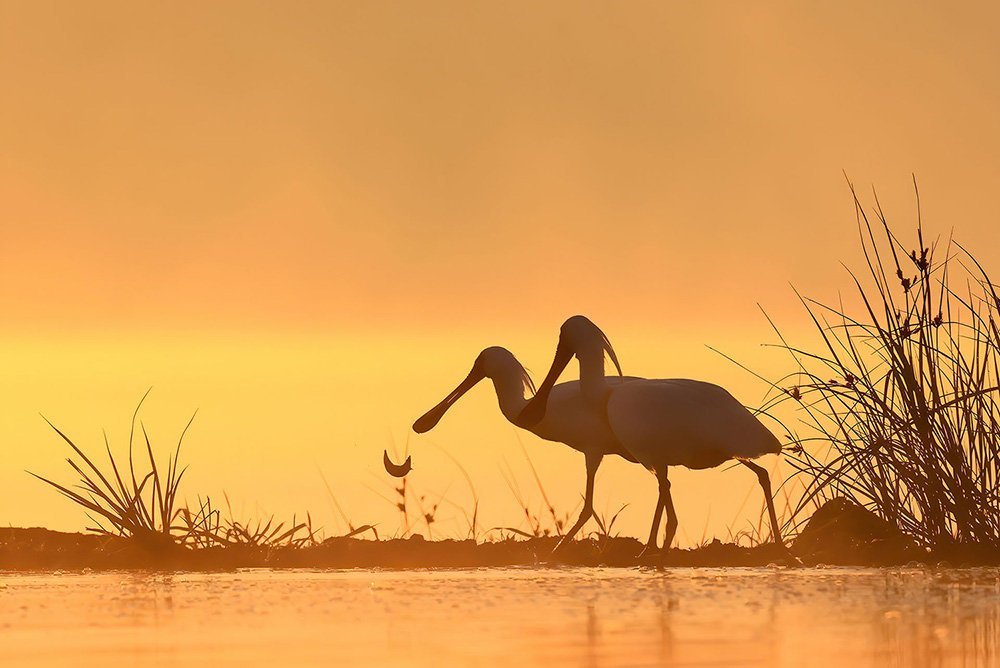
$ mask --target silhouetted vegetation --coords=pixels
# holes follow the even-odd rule
[[[182,549],[236,548],[245,551],[265,553],[280,548],[297,548],[318,543],[308,512],[305,522],[281,522],[272,517],[266,520],[245,521],[237,520],[229,507],[228,518],[212,505],[210,498],[199,499],[197,509],[178,503],[178,491],[186,468],[180,468],[179,459],[183,439],[194,418],[184,427],[172,456],[168,456],[165,469],[158,465],[145,426],[139,421],[138,426],[143,438],[144,456],[136,454],[135,441],[138,413],[149,392],[147,391],[136,408],[131,421],[127,460],[117,460],[106,437],[107,464],[102,468],[63,432],[49,422],[50,426],[72,449],[79,461],[71,457],[66,460],[81,479],[76,485],[69,487],[32,473],[37,478],[50,485],[83,509],[94,524],[87,530],[104,537],[129,539],[150,554],[163,555]],[[351,529],[350,536],[372,529],[370,525]]]
[[[181,444],[191,422],[186,425],[164,468],[158,465],[150,439],[138,417],[145,395],[133,414],[127,459],[117,459],[105,438],[107,462],[103,467],[53,424],[53,428],[76,455],[67,460],[81,481],[72,487],[35,475],[81,507],[92,520],[91,535],[68,534],[40,529],[8,529],[0,531],[0,568],[127,568],[210,569],[258,566],[354,567],[431,567],[527,565],[555,561],[551,555],[575,509],[559,513],[551,502],[526,450],[524,454],[544,504],[539,512],[521,491],[512,468],[508,464],[507,480],[525,516],[519,526],[481,530],[478,519],[479,499],[470,476],[455,458],[450,456],[468,483],[473,510],[454,503],[467,522],[467,538],[428,540],[411,530],[420,523],[432,538],[436,514],[445,496],[419,493],[404,479],[390,486],[392,497],[384,496],[400,512],[400,526],[393,537],[381,540],[373,524],[354,526],[341,511],[350,532],[324,539],[307,512],[305,522],[279,522],[273,518],[248,521],[236,520],[226,497],[225,513],[207,497],[199,497],[195,506],[179,503],[179,488],[185,470],[179,463]],[[623,506],[615,512],[596,515],[597,530],[568,544],[559,552],[558,563],[581,565],[660,565],[656,554],[640,556],[643,546],[638,540],[611,533]],[[673,550],[663,563],[677,565],[765,565],[786,556],[766,546],[740,546],[713,542],[692,551]],[[134,434],[142,433],[142,454],[135,453]],[[371,531],[376,540],[361,540],[358,536]]]
[[[33,474],[85,509],[89,518],[96,524],[88,529],[103,534],[130,537],[152,550],[162,550],[175,546],[172,528],[178,489],[185,470],[179,468],[178,459],[182,441],[191,421],[183,429],[173,456],[168,458],[165,475],[160,474],[145,427],[140,423],[147,457],[146,463],[136,459],[134,449],[136,418],[143,402],[148,395],[148,390],[133,413],[129,438],[127,468],[116,461],[105,434],[105,443],[109,466],[102,471],[72,440],[50,422],[48,423],[71,448],[81,461],[67,458],[67,462],[80,477],[80,482],[72,489],[37,475]]]
[[[1000,372],[1000,298],[986,271],[970,252],[950,238],[926,241],[918,206],[915,248],[895,236],[876,198],[873,212],[866,212],[852,188],[866,268],[861,274],[849,271],[858,307],[832,306],[799,295],[821,342],[811,349],[790,344],[778,331],[779,347],[790,354],[798,370],[773,385],[777,391],[763,410],[771,415],[782,405],[799,409],[803,424],[786,454],[804,484],[797,501],[784,494],[789,525],[808,508],[826,507],[795,550],[802,558],[838,563],[892,563],[917,557],[977,554],[973,561],[995,561],[1000,542],[1000,408],[997,401]],[[74,487],[36,476],[82,507],[93,521],[98,543],[61,538],[72,549],[127,556],[134,546],[144,554],[187,563],[208,554],[206,563],[250,565],[504,565],[548,560],[575,510],[557,511],[525,451],[543,506],[528,501],[509,465],[503,474],[524,515],[520,524],[486,530],[479,523],[479,496],[465,468],[446,451],[469,485],[472,509],[441,494],[417,493],[404,477],[382,496],[399,510],[400,528],[381,541],[374,524],[352,524],[327,486],[334,503],[349,528],[347,535],[324,539],[307,512],[305,521],[238,520],[199,497],[196,507],[178,504],[178,490],[185,471],[178,462],[186,426],[164,468],[158,465],[144,426],[138,423],[143,453],[134,453],[138,407],[132,419],[127,460],[116,460],[105,437],[108,463],[102,467],[53,424],[75,455],[67,460],[80,479]],[[570,545],[558,558],[561,563],[634,565],[641,563],[639,541],[611,534],[622,509],[597,517],[598,530]],[[664,564],[711,565],[757,563],[785,555],[766,550],[761,523],[730,537],[745,546],[702,540],[698,551],[673,551]],[[442,503],[453,505],[465,519],[464,540],[426,541],[412,530],[420,524],[433,539]],[[45,541],[31,534],[21,552],[43,554]],[[370,531],[375,541],[355,538]],[[29,534],[10,535],[15,543]]]
[[[777,403],[794,402],[800,407],[806,432],[789,454],[792,464],[808,478],[798,510],[841,496],[852,499],[927,548],[945,552],[971,546],[1000,548],[1000,446],[1000,407],[996,401],[1000,373],[1000,299],[986,271],[969,251],[950,238],[927,241],[920,216],[918,194],[915,248],[895,236],[876,198],[872,212],[866,212],[852,186],[861,241],[867,265],[863,274],[849,272],[860,307],[831,306],[799,296],[823,343],[806,350],[777,335],[799,369],[775,385],[782,389],[766,409],[772,413]]]

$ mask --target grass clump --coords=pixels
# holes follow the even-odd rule
[[[145,461],[135,453],[134,442],[137,415],[149,391],[147,391],[133,413],[130,430],[127,468],[116,461],[105,433],[104,438],[110,469],[103,471],[65,434],[46,419],[46,421],[71,448],[79,459],[67,458],[67,462],[80,477],[79,483],[72,487],[67,487],[33,473],[32,475],[55,488],[62,494],[85,509],[88,516],[95,524],[89,531],[132,538],[150,551],[162,551],[176,545],[172,531],[178,489],[185,470],[179,467],[178,458],[183,439],[195,416],[184,427],[173,455],[168,456],[165,471],[157,465],[149,438],[144,426],[139,424],[145,444]]]
[[[253,552],[267,553],[279,548],[299,548],[318,544],[309,513],[304,522],[276,522],[273,516],[267,520],[236,521],[230,507],[228,519],[224,517],[207,496],[193,508],[178,502],[178,490],[186,469],[179,466],[179,456],[184,437],[194,419],[194,415],[182,431],[175,450],[167,458],[165,467],[158,466],[145,426],[139,422],[144,448],[135,448],[136,424],[139,410],[150,392],[146,392],[133,413],[130,431],[127,462],[116,460],[106,436],[107,467],[103,469],[64,433],[47,420],[46,421],[72,449],[78,459],[67,457],[67,462],[80,478],[76,485],[65,486],[36,474],[30,474],[51,486],[84,509],[94,525],[87,531],[133,539],[150,553],[161,553],[179,548],[202,550],[213,548],[235,548]],[[366,525],[353,533],[372,528]]]
[[[210,498],[200,501],[196,511],[187,506],[178,508],[173,528],[177,533],[177,540],[184,545],[195,549],[222,548],[235,548],[265,553],[281,548],[299,548],[318,544],[318,539],[312,525],[311,515],[307,513],[306,522],[297,522],[294,515],[290,524],[276,521],[273,515],[265,521],[261,519],[246,521],[235,520],[227,495],[226,497],[230,517],[223,519],[219,510],[212,507]]]
[[[809,434],[791,452],[790,462],[808,478],[798,510],[837,496],[846,496],[877,514],[926,547],[940,549],[968,546],[1000,548],[1000,407],[997,400],[1000,377],[1000,299],[987,273],[972,254],[952,239],[925,242],[917,192],[916,248],[908,247],[891,231],[876,196],[874,210],[866,212],[851,185],[867,268],[861,275],[849,271],[860,304],[850,313],[842,302],[834,307],[799,296],[823,343],[810,351],[791,345],[778,333],[781,348],[791,354],[799,370],[778,384],[783,386],[768,408],[790,401],[802,409]],[[813,444],[827,444],[829,449],[814,451]]]

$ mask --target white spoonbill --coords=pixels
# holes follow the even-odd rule
[[[555,381],[575,354],[579,362],[581,392],[594,414],[606,417],[616,440],[645,467],[655,473],[659,484],[659,496],[647,547],[654,550],[661,514],[665,509],[667,517],[663,550],[669,549],[677,527],[677,520],[671,498],[667,472],[670,465],[704,470],[734,458],[755,472],[764,492],[775,543],[782,545],[767,471],[749,460],[768,453],[779,453],[782,447],[774,435],[747,409],[723,388],[706,382],[684,379],[637,380],[615,386],[607,383],[603,375],[604,352],[612,350],[604,333],[585,316],[570,317],[562,326],[554,360],[546,377],[515,422],[526,428],[546,418],[548,411],[547,403]]]
[[[548,387],[547,393],[547,411],[529,430],[545,440],[563,443],[585,455],[586,471],[586,484],[583,508],[575,524],[562,538],[556,548],[572,538],[593,514],[593,496],[595,475],[604,455],[616,454],[631,462],[638,462],[616,439],[603,415],[593,411],[582,393],[580,381],[571,381]],[[509,351],[501,347],[489,347],[480,353],[466,379],[440,403],[414,422],[413,428],[416,433],[424,433],[433,428],[455,402],[482,379],[488,378],[493,381],[501,412],[512,424],[528,402],[524,391],[534,392],[533,383],[524,368]],[[636,379],[619,376],[604,378],[602,369],[601,386],[616,387]]]

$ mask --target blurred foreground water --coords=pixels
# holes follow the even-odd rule
[[[229,573],[0,573],[0,666],[218,665],[497,666],[726,666],[1000,666],[1000,569],[672,569],[668,571],[609,569],[519,569],[396,571],[241,571]]]

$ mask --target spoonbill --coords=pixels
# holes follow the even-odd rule
[[[606,418],[615,441],[658,478],[659,496],[646,549],[655,549],[661,514],[666,511],[664,551],[669,548],[677,529],[677,520],[670,494],[668,466],[682,466],[692,469],[713,468],[733,458],[755,472],[764,493],[775,543],[783,547],[767,470],[749,460],[765,454],[781,452],[779,441],[756,417],[726,390],[711,383],[686,379],[643,379],[617,385],[607,383],[603,373],[604,353],[608,352],[620,370],[606,335],[586,317],[578,315],[570,318],[562,325],[553,363],[544,381],[516,419],[516,424],[527,428],[546,419],[550,394],[560,374],[575,355],[579,361],[581,393],[593,414]]]
[[[633,463],[638,462],[617,440],[604,416],[593,410],[581,391],[581,381],[571,381],[548,387],[547,393],[547,411],[529,429],[542,439],[562,443],[584,454],[586,467],[586,482],[584,504],[578,519],[556,546],[556,550],[575,535],[593,514],[593,495],[596,472],[605,455],[618,455]],[[515,419],[527,404],[526,391],[534,392],[534,386],[525,369],[507,349],[500,347],[490,347],[481,351],[466,379],[441,402],[414,422],[412,429],[417,433],[425,433],[434,427],[453,404],[464,394],[485,377],[493,381],[501,412],[512,423],[516,425]],[[617,387],[637,379],[620,375],[604,378],[602,369],[601,383],[609,387]]]

